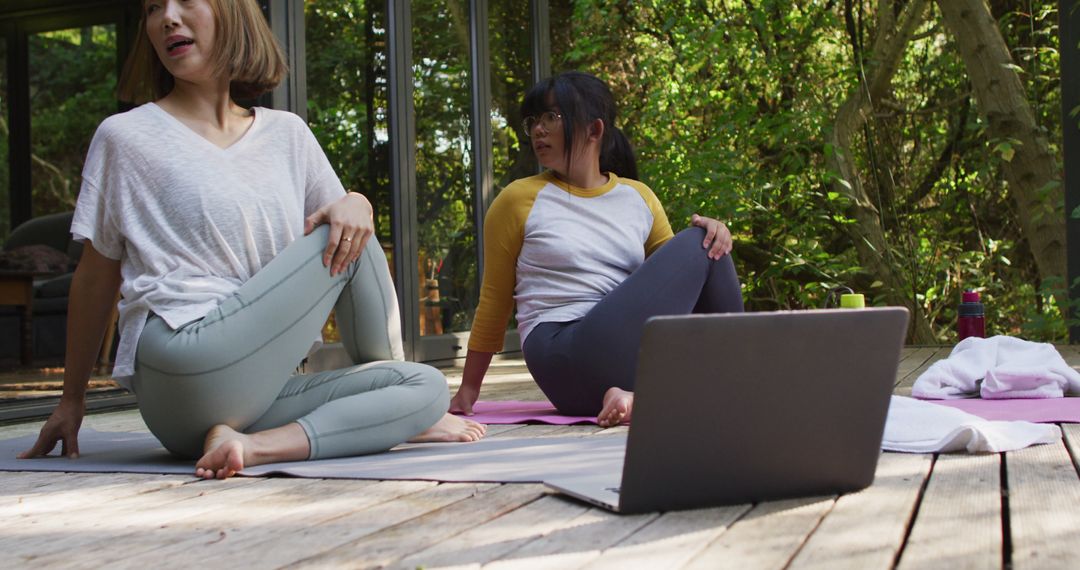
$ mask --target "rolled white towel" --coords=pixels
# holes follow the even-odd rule
[[[1033,342],[1006,336],[996,336],[989,338],[969,337],[956,345],[948,357],[931,365],[913,384],[912,396],[925,399],[954,399],[981,396],[988,399],[1021,398],[1047,398],[1062,397],[1067,393],[1080,393],[1080,374],[1066,363],[1053,345]]]
[[[970,453],[983,452],[1006,452],[1037,444],[1052,443],[1061,439],[1061,429],[1053,424],[1040,424],[1022,421],[995,421],[987,420],[957,409],[900,396],[893,396],[890,403],[882,445],[882,450],[920,453],[966,451]]]

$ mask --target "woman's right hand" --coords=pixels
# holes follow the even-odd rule
[[[18,459],[28,459],[48,455],[56,446],[57,442],[62,442],[61,455],[73,459],[79,457],[78,434],[85,412],[85,401],[61,399],[59,405],[52,413],[42,428],[35,443],[30,449],[18,454]]]
[[[73,278],[69,296],[67,330],[80,333],[69,333],[66,340],[63,394],[58,405],[42,428],[35,445],[17,456],[22,459],[44,456],[51,452],[58,442],[62,442],[62,455],[71,458],[79,456],[78,433],[85,414],[86,390],[108,323],[112,318],[121,281],[120,262],[103,256],[88,239],[84,244],[83,253]]]
[[[473,407],[478,399],[482,383],[491,361],[494,353],[476,351],[469,348],[466,357],[461,385],[451,401],[449,409],[450,413],[459,413],[468,416],[474,415]]]
[[[463,385],[458,390],[451,400],[449,409],[450,413],[456,413],[470,416],[474,415],[473,406],[478,399],[479,394],[479,390],[472,389]]]

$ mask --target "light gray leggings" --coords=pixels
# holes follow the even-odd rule
[[[333,278],[320,261],[329,235],[326,225],[290,245],[231,296],[203,318],[173,330],[159,316],[150,317],[139,341],[133,381],[140,411],[149,429],[171,453],[185,457],[200,457],[207,430],[220,423],[250,433],[297,422],[308,435],[311,459],[357,455],[384,451],[431,427],[448,410],[449,394],[445,378],[437,369],[403,360],[399,315],[385,256],[373,237],[361,257]],[[290,376],[319,333],[333,307],[346,351],[358,366],[313,374]]]

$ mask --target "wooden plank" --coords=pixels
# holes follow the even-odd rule
[[[26,517],[24,524],[7,527],[0,540],[0,567],[8,567],[7,562],[24,563],[48,553],[82,547],[115,536],[146,529],[178,519],[199,514],[227,503],[231,496],[257,494],[263,491],[259,486],[266,485],[267,480],[239,478],[223,481],[185,484],[118,500],[71,510],[60,514],[47,513],[43,515]],[[221,494],[216,497],[208,498],[212,494]]]
[[[94,414],[88,415],[83,425],[98,431],[131,432],[147,432],[149,431],[138,410],[125,410],[125,411]]]
[[[439,542],[406,557],[392,565],[397,568],[478,568],[482,565],[504,558],[510,553],[539,538],[566,526],[569,522],[585,514],[590,508],[585,504],[548,494],[509,513],[468,530],[450,540]]]
[[[507,432],[502,433],[499,437],[531,438],[580,437],[587,437],[604,430],[597,425],[568,425],[536,424],[522,425],[517,429]]]
[[[900,363],[904,363],[903,362],[917,353],[921,347],[911,346],[905,346],[901,348]]]
[[[0,440],[12,439],[29,435],[37,434],[44,422],[37,422],[35,423],[23,423],[0,426]]]
[[[1071,456],[1075,464],[1080,464],[1080,424],[1059,424],[1063,432],[1063,436]]]
[[[965,455],[942,454],[936,460],[914,524],[902,553],[899,566],[901,570],[912,568],[940,568],[963,569],[1000,568],[1003,564],[1003,547],[1001,467],[1000,454]]]
[[[783,568],[801,547],[806,538],[834,506],[835,496],[772,501],[758,504],[695,557],[684,567],[690,570],[764,568]]]
[[[1054,347],[1069,366],[1076,370],[1080,371],[1080,352],[1077,347],[1065,344],[1056,344]]]
[[[74,479],[73,474],[44,472],[18,471],[0,473],[0,509],[9,501],[16,501],[20,499],[22,494],[38,492],[45,487],[58,484],[68,479]]]
[[[925,359],[922,363],[903,374],[898,373],[898,380],[894,388],[894,395],[910,396],[912,387],[917,378],[936,362],[948,357],[951,351],[951,347],[941,347],[939,348],[927,348],[925,353],[912,361],[912,365],[919,360],[925,355]]]
[[[536,568],[566,569],[580,567],[596,558],[605,550],[657,518],[658,514],[618,515],[602,509],[590,508],[581,515],[563,522],[561,526],[528,543],[506,554],[500,559],[484,566],[493,570],[501,569],[524,570]],[[558,496],[557,500],[572,501]]]
[[[1067,364],[1075,369],[1080,370],[1080,346],[1066,345],[1057,345],[1055,346]]]
[[[1035,446],[1009,453],[1006,457],[1009,515],[1012,544],[1012,569],[1019,570],[1031,568],[1048,569],[1080,569],[1080,479],[1065,442]],[[1076,431],[1068,430],[1073,437]]]
[[[379,568],[390,564],[409,554],[445,540],[453,541],[455,536],[532,502],[544,495],[544,485],[532,484],[506,484],[418,517],[384,529],[302,561],[297,566],[301,568],[320,568],[342,566],[357,568]]]
[[[336,505],[342,512],[317,524],[308,524],[287,519],[274,522],[272,526],[280,528],[283,532],[245,546],[243,565],[252,568],[279,567],[297,563],[326,551],[436,510],[494,488],[493,484],[476,484],[444,483],[419,492],[402,495],[391,500],[354,509],[347,504]],[[202,562],[206,565],[220,564],[222,559],[234,556],[233,544],[222,541],[223,548],[215,551],[212,556],[202,548],[185,556],[185,565],[190,557],[192,562]],[[120,567],[138,568],[154,558],[152,552],[142,559],[122,562]]]
[[[237,557],[237,553],[260,552],[269,548],[288,548],[301,558],[321,552],[309,543],[295,538],[302,529],[309,529],[347,514],[392,501],[403,496],[435,488],[438,483],[426,481],[378,481],[294,479],[301,484],[260,500],[234,504],[220,517],[192,519],[174,523],[168,532],[155,532],[139,541],[146,547],[137,552],[113,552],[115,556],[97,561],[113,567],[137,566],[140,560],[144,562],[156,559],[183,560],[185,565],[196,564],[210,565],[221,560]],[[129,543],[125,542],[124,551],[129,551]]]
[[[902,357],[898,366],[896,382],[899,383],[914,371],[918,369],[926,363],[926,361],[935,356],[940,350],[936,347],[909,347],[902,350]]]
[[[932,456],[926,455],[883,453],[879,461],[874,483],[863,491],[842,496],[793,561],[791,568],[826,568],[833,570],[848,568],[863,570],[891,567],[902,546],[909,523],[914,516],[923,485],[930,472]]]
[[[44,515],[50,513],[62,513],[86,507],[94,507],[146,493],[182,485],[195,481],[194,477],[169,475],[125,474],[110,473],[106,474],[79,474],[60,480],[58,485],[50,485],[42,487],[34,494],[21,496],[18,504],[3,509],[5,518],[0,520],[0,530],[10,524],[19,524],[28,517]]]
[[[506,437],[508,433],[520,428],[524,426],[516,424],[488,424],[486,427],[485,438],[502,437]]]
[[[194,553],[206,557],[210,551],[220,557],[225,556],[226,549],[232,553],[243,552],[245,539],[249,542],[255,532],[261,542],[278,530],[273,521],[286,520],[288,514],[302,514],[317,511],[333,516],[339,516],[348,511],[350,503],[337,501],[338,496],[350,496],[343,489],[353,487],[353,496],[380,483],[372,481],[327,481],[293,478],[276,479],[276,492],[256,497],[218,497],[216,507],[198,514],[174,519],[165,524],[155,525],[142,531],[134,530],[125,535],[114,538],[107,543],[101,542],[79,551],[80,565],[87,567],[128,567],[151,564],[154,560],[169,559],[188,560]],[[108,546],[118,542],[126,546],[121,550]],[[327,500],[327,493],[336,493],[332,500]],[[413,487],[413,491],[423,487]]]
[[[742,505],[665,513],[618,544],[602,552],[599,558],[585,567],[591,569],[609,568],[618,570],[628,568],[678,568],[687,563],[721,535],[738,519],[749,511],[751,505]]]
[[[494,383],[485,383],[482,394],[483,400],[491,400],[506,401],[510,400],[529,401],[547,401],[546,397],[538,388],[530,376],[529,379],[512,382]]]
[[[118,412],[92,413],[86,415],[83,424],[83,428],[89,428],[101,431],[148,431],[137,410],[126,410]],[[44,423],[44,419],[31,422],[0,426],[0,439],[8,439],[37,434]]]
[[[207,524],[216,525],[234,523],[239,519],[250,522],[252,513],[258,511],[267,512],[278,496],[287,491],[307,486],[309,481],[294,478],[258,479],[252,484],[229,488],[205,498],[200,497],[156,508],[157,515],[149,525],[118,524],[95,528],[96,532],[106,531],[107,535],[71,551],[54,551],[34,557],[33,564],[51,567],[62,566],[76,560],[79,567],[106,567],[122,560],[138,558],[139,553],[160,548],[170,538],[182,533],[185,524]],[[144,563],[162,559],[155,555],[144,559]],[[219,532],[212,540],[221,540],[225,535]],[[124,544],[124,549],[117,549],[115,544]]]

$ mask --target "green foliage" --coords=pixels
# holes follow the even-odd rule
[[[81,181],[82,164],[97,124],[118,109],[114,94],[116,83],[116,34],[114,26],[94,26],[30,34],[29,39],[31,154],[31,192],[34,217],[73,209]],[[7,88],[6,60],[0,64],[0,190],[0,240],[7,239],[10,218],[8,125]],[[0,59],[5,59],[6,47],[0,44]]]
[[[882,304],[887,288],[897,287],[921,308],[939,341],[952,341],[960,290],[974,288],[984,293],[989,331],[1044,340],[1064,339],[1064,306],[1063,285],[1039,277],[1001,169],[1018,156],[1016,139],[992,139],[973,99],[963,63],[933,8],[906,51],[891,86],[847,149],[826,143],[842,103],[860,88],[860,79],[877,65],[871,52],[877,35],[894,31],[878,11],[890,2],[819,0],[639,0],[551,0],[553,71],[584,69],[607,79],[622,105],[619,125],[637,145],[641,176],[661,197],[675,226],[685,225],[695,211],[727,221],[737,239],[735,255],[750,309],[822,307],[831,290],[844,284]],[[477,265],[467,0],[417,0],[412,3],[419,274],[439,282],[445,330],[467,330],[477,297]],[[379,0],[305,0],[308,121],[346,187],[365,192],[376,205],[379,241],[390,243],[391,218],[385,1]],[[98,27],[33,34],[30,39],[35,215],[72,208],[82,163],[94,127],[115,109],[116,38],[113,28]],[[491,90],[494,190],[537,169],[520,135],[518,102],[532,81],[528,3],[517,0],[488,1]],[[991,3],[1037,123],[1061,163],[1062,128],[1057,2],[1007,0]],[[898,271],[900,284],[889,284],[861,266],[856,246],[862,242],[851,199],[838,189],[858,183],[864,188],[884,230],[887,244],[879,254]],[[851,160],[860,179],[842,180],[829,165],[838,152]],[[0,236],[7,234],[7,199],[0,206]],[[0,158],[7,155],[7,138],[0,136]],[[7,181],[7,160],[0,160],[0,177]],[[0,121],[6,119],[6,101],[0,100]]]
[[[472,144],[471,68],[468,0],[417,0],[412,3],[413,46],[412,52],[416,142],[418,273],[422,279],[437,281],[445,331],[469,329],[478,298],[477,229],[473,193],[475,172]],[[308,122],[346,186],[367,193],[376,206],[379,240],[390,243],[391,198],[389,189],[388,82],[384,3],[377,0],[309,0],[306,4]],[[531,152],[520,152],[518,101],[532,79],[528,27],[528,5],[514,0],[489,1],[489,41],[491,48],[491,112],[496,190],[512,180],[536,171]]]
[[[93,134],[98,124],[117,109],[115,97],[117,56],[115,26],[97,26],[89,28],[72,29],[34,34],[29,37],[32,161],[31,179],[34,216],[73,209],[80,184],[82,165]]]
[[[582,68],[608,80],[622,105],[621,125],[637,146],[641,176],[660,196],[675,227],[685,223],[694,211],[726,220],[736,237],[735,256],[749,309],[822,307],[831,288],[848,285],[881,303],[883,282],[860,267],[850,201],[832,188],[838,176],[828,168],[832,153],[849,152],[887,236],[888,250],[880,253],[903,276],[903,295],[918,302],[940,341],[953,341],[957,306],[963,288],[983,291],[990,331],[1045,340],[1062,340],[1065,326],[1053,300],[1062,293],[1040,280],[1002,174],[1002,164],[1015,158],[1016,140],[991,140],[972,100],[963,61],[934,12],[908,47],[886,98],[873,104],[874,112],[849,149],[835,149],[825,142],[841,104],[859,87],[859,78],[874,61],[864,59],[876,36],[878,2],[854,2],[854,38],[845,25],[844,3],[827,0],[766,0],[754,3],[725,0],[678,1],[556,0],[552,1],[553,71]],[[1061,124],[1056,1],[992,3],[1038,121],[1060,162]]]
[[[387,207],[376,207],[378,239],[385,243],[390,241],[390,200],[387,92],[384,13],[380,3],[362,0],[307,1],[306,10],[308,121],[346,189],[364,192],[374,204]]]

